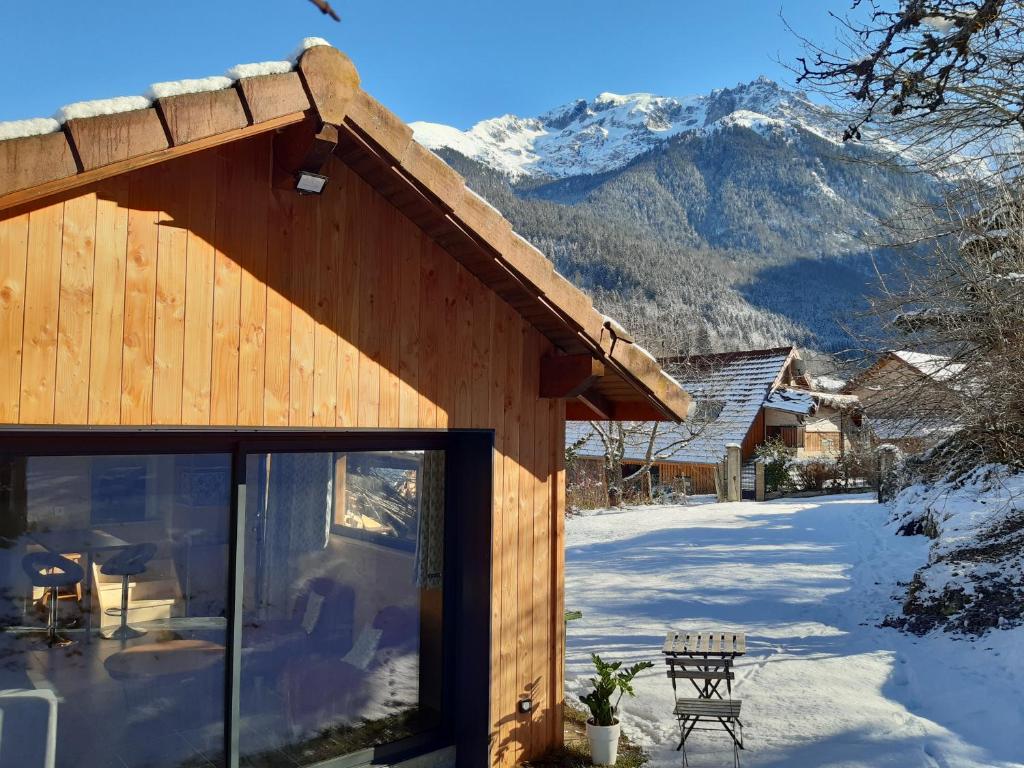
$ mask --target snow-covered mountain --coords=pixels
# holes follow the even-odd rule
[[[763,77],[749,83],[686,98],[603,93],[590,100],[581,99],[533,117],[505,116],[483,121],[466,131],[430,123],[412,123],[416,138],[450,163],[523,234],[552,258],[561,272],[589,291],[602,310],[625,319],[655,351],[739,349],[795,343],[833,352],[850,347],[849,329],[864,308],[865,286],[874,282],[876,266],[892,263],[893,255],[872,245],[882,239],[877,223],[909,203],[938,199],[938,181],[915,168],[914,154],[882,141],[843,144],[841,117]]]
[[[449,148],[505,174],[514,181],[526,176],[557,178],[612,171],[668,139],[685,134],[707,134],[728,126],[742,126],[762,132],[784,132],[799,128],[834,142],[840,130],[835,116],[810,102],[803,93],[786,90],[763,76],[752,82],[698,96],[679,98],[642,93],[627,94],[601,93],[591,100],[579,99],[535,117],[525,118],[509,115],[483,120],[466,131],[436,123],[412,122],[415,138],[430,149]]]

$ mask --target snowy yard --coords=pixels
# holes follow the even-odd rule
[[[921,638],[876,626],[886,614],[898,611],[896,581],[907,581],[927,557],[927,538],[896,536],[885,523],[889,513],[866,495],[738,503],[647,507],[591,513],[567,522],[566,608],[585,614],[568,628],[567,699],[576,704],[590,674],[589,653],[596,652],[611,660],[652,660],[658,665],[638,678],[636,699],[623,701],[624,730],[651,753],[653,766],[680,766],[671,690],[659,652],[667,629],[746,631],[749,651],[737,664],[734,697],[742,699],[746,751],[740,754],[743,766],[925,767],[1024,766],[1024,628],[993,632],[972,641],[938,631]],[[691,767],[732,765],[731,745],[726,734],[702,732],[687,741]]]

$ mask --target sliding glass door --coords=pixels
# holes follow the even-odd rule
[[[441,725],[442,605],[444,530],[444,451],[394,451],[390,452],[269,452],[248,454],[245,467],[246,487],[239,742],[242,766],[277,766],[284,755],[290,764],[306,765],[400,741],[437,729]]]
[[[490,435],[473,452],[455,435],[280,435],[211,433],[0,434],[0,768],[152,768],[351,765],[385,761],[453,743],[455,719],[486,718]],[[452,696],[454,676],[475,663],[463,696]],[[477,512],[460,528],[451,510],[472,508]],[[477,747],[486,755],[486,721],[481,719]],[[460,536],[471,555],[451,555]],[[475,615],[472,625],[451,620]],[[472,599],[472,611],[457,606]]]

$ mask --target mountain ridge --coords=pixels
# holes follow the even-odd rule
[[[415,136],[457,169],[471,187],[501,211],[521,234],[550,256],[562,273],[590,292],[601,311],[621,318],[656,355],[797,344],[833,354],[858,344],[851,328],[865,309],[876,269],[886,270],[897,256],[879,247],[882,220],[904,207],[938,199],[940,183],[903,162],[894,162],[891,151],[866,144],[841,142],[841,117],[763,77],[744,84],[685,99],[639,94],[600,94],[592,100],[575,100],[529,119],[510,115],[480,122],[467,131],[413,122]]]
[[[635,157],[669,139],[689,133],[710,132],[733,124],[763,131],[797,126],[830,141],[838,123],[828,112],[814,104],[801,92],[788,90],[763,75],[749,82],[714,90],[706,94],[684,97],[663,96],[644,92],[625,94],[602,92],[590,100],[579,98],[530,118],[507,114],[479,121],[464,132],[444,124],[419,121],[411,123],[415,138],[431,150],[447,148],[482,162],[517,181],[525,177],[557,179],[575,175],[601,173],[620,168]]]

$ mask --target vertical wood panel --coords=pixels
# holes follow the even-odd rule
[[[550,538],[551,474],[552,460],[550,443],[553,414],[553,401],[536,397],[539,378],[539,359],[551,351],[551,346],[534,331],[537,338],[535,365],[527,382],[533,382],[534,431],[534,456],[533,565],[532,574],[533,584],[532,607],[533,615],[531,624],[534,664],[537,685],[535,692],[537,709],[545,715],[535,721],[532,736],[535,754],[550,743],[550,691],[552,677],[555,671],[551,650],[551,563]]]
[[[437,358],[446,358],[445,363],[439,363],[439,371],[436,381],[437,429],[446,429],[451,426],[455,408],[455,399],[457,395],[457,378],[464,373],[456,369],[455,361],[457,354],[453,345],[456,338],[457,316],[456,277],[457,262],[435,244],[433,248],[438,278],[438,294],[434,311],[440,315],[441,326],[438,333]]]
[[[509,759],[503,723],[506,712],[506,697],[502,695],[502,646],[507,640],[504,630],[502,595],[504,579],[507,571],[506,561],[513,555],[506,546],[504,537],[505,503],[504,471],[506,449],[504,423],[505,397],[504,379],[508,352],[506,329],[507,313],[502,311],[503,303],[496,301],[494,305],[493,322],[490,328],[489,405],[487,423],[495,428],[493,462],[491,609],[491,651],[490,656],[491,678],[491,710],[490,715],[491,727],[492,763],[508,763]]]
[[[359,223],[362,212],[359,207],[359,186],[362,182],[348,169],[340,164],[336,164],[338,175],[333,177],[341,179],[343,201],[341,239],[340,268],[337,275],[337,300],[339,304],[338,385],[338,402],[337,425],[343,427],[355,426],[358,422],[358,392],[360,355],[358,347],[361,306],[361,297],[359,292],[361,267],[361,252],[359,244]]]
[[[183,366],[182,422],[189,425],[205,425],[210,424],[213,342],[214,289],[216,270],[216,249],[215,245],[217,198],[217,174],[219,166],[205,153],[188,158],[186,168],[191,181],[189,195],[189,230],[186,247],[185,286],[186,300],[184,317],[185,339]]]
[[[556,746],[563,744],[564,690],[563,684],[564,676],[565,626],[564,618],[565,530],[565,473],[564,458],[565,436],[565,401],[553,401],[555,414],[552,423],[551,447],[553,480],[551,514],[551,533],[552,561],[551,576],[552,582],[551,591],[554,597],[551,626],[553,641],[549,649],[554,659],[555,673],[552,678],[551,693],[551,704],[552,726],[551,745]]]
[[[251,142],[243,142],[249,152],[238,161],[250,164],[252,178],[245,191],[243,217],[247,224],[244,248],[239,259],[241,267],[238,423],[244,425],[259,425],[264,423],[266,347],[267,282],[267,234],[266,189],[270,186],[271,168],[270,136],[261,136]]]
[[[419,427],[424,428],[433,428],[437,426],[438,380],[442,374],[439,351],[441,329],[440,324],[443,313],[439,311],[439,278],[437,253],[430,241],[423,239],[421,243],[420,256],[421,271],[419,312],[420,318],[419,397]]]
[[[88,422],[89,377],[93,296],[93,275],[95,254],[96,192],[89,191],[65,201],[64,210],[60,283],[60,299],[55,394],[55,422],[63,424],[84,424]]]
[[[243,219],[241,202],[244,197],[248,173],[237,160],[237,147],[230,145],[221,149],[219,157],[215,230],[215,259],[211,383],[211,424],[232,425],[237,423],[238,409],[241,288],[241,269],[237,260],[245,239],[244,232],[249,223]]]
[[[316,324],[311,312],[316,293],[314,270],[309,267],[318,259],[319,235],[315,230],[317,220],[316,201],[309,197],[295,197],[293,204],[294,225],[293,234],[295,247],[294,258],[290,266],[292,311],[291,320],[291,346],[290,401],[289,424],[293,426],[311,426],[314,404],[314,381]]]
[[[291,303],[289,297],[289,275],[293,262],[293,194],[289,191],[267,191],[267,203],[269,210],[267,276],[266,356],[264,390],[264,423],[269,426],[287,426],[289,422],[290,395],[291,335]]]
[[[403,238],[399,242],[399,294],[400,298],[399,317],[400,336],[399,349],[399,375],[400,381],[399,404],[399,426],[403,428],[419,427],[419,412],[418,381],[420,353],[420,281],[421,275],[420,252],[423,235],[409,225]]]
[[[401,336],[399,328],[399,261],[397,251],[400,238],[409,236],[409,230],[401,225],[409,223],[392,206],[386,205],[379,208],[376,219],[378,230],[374,240],[380,267],[379,279],[380,301],[379,309],[380,389],[380,406],[378,426],[382,428],[397,428],[399,424],[400,398],[400,346]]]
[[[187,259],[189,223],[189,178],[179,168],[181,163],[174,163],[169,166],[161,187],[159,215],[154,351],[153,424],[182,424],[183,377],[184,363]]]
[[[449,343],[454,344],[453,354],[452,375],[454,381],[453,402],[450,426],[467,427],[472,424],[473,402],[471,389],[473,382],[473,334],[474,318],[473,285],[475,278],[459,264],[455,264],[455,304],[454,309],[455,323],[448,331]]]
[[[523,346],[522,321],[503,301],[500,308],[505,316],[507,355],[503,377],[505,390],[504,407],[504,489],[502,530],[503,566],[501,597],[502,610],[501,687],[498,693],[501,698],[504,718],[503,739],[508,745],[508,760],[517,764],[522,758],[521,745],[517,738],[520,727],[515,713],[519,690],[516,678],[517,667],[518,561],[518,502],[520,495],[520,473],[519,468],[522,389],[522,368]]]
[[[24,321],[26,268],[29,237],[29,217],[28,213],[0,220],[0,360],[5,361],[0,368],[0,423],[18,423],[19,419]]]
[[[312,421],[315,426],[334,426],[337,418],[337,380],[338,372],[337,355],[338,351],[336,297],[334,292],[341,227],[339,218],[330,211],[337,208],[341,198],[337,187],[329,186],[322,196],[318,210],[320,239],[317,253],[314,316],[315,323],[314,342],[314,403]]]
[[[492,327],[495,313],[495,295],[477,280],[474,280],[472,293],[473,305],[472,310],[474,318],[471,369],[472,410],[471,415],[472,427],[485,428],[491,424],[489,417],[489,407],[491,371],[491,358],[490,351]]]
[[[380,325],[380,278],[381,262],[372,238],[376,228],[376,209],[381,203],[370,189],[361,183],[354,186],[358,191],[357,205],[364,214],[357,220],[360,246],[360,278],[359,285],[360,321],[358,330],[359,364],[357,401],[358,423],[362,426],[375,427],[379,424],[380,406],[380,346],[382,329]]]
[[[30,212],[27,268],[25,280],[25,296],[20,415],[20,422],[30,424],[53,423],[61,262],[63,203],[56,203]]]
[[[517,690],[520,696],[535,698],[536,674],[533,658],[532,626],[536,618],[533,591],[534,545],[534,494],[535,490],[534,463],[534,437],[535,417],[534,402],[537,385],[533,383],[539,378],[538,345],[532,328],[520,321],[520,345],[522,350],[517,377],[519,381],[520,444],[517,459],[519,467],[519,482],[517,520],[517,606],[518,624],[515,635],[516,645]],[[519,715],[519,742],[524,760],[532,755],[532,715]]]
[[[97,189],[94,281],[92,319],[91,355],[89,385],[89,423],[95,425],[117,425],[120,419],[126,271],[130,185],[125,177],[115,177],[100,183]]]

